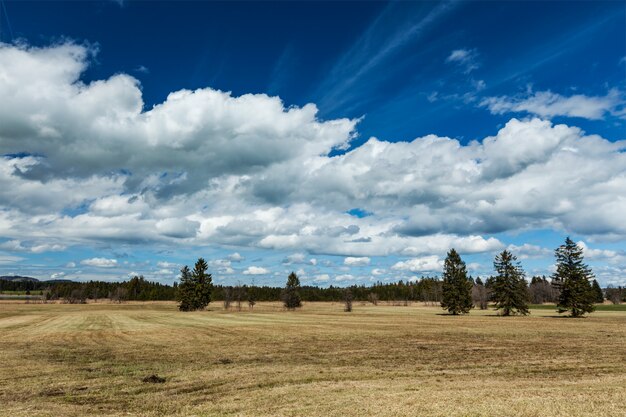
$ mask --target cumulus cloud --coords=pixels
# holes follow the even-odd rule
[[[587,245],[584,241],[580,241],[576,244],[583,250],[583,254],[586,259],[598,261],[603,261],[607,262],[611,264],[621,264],[626,266],[626,253],[623,251],[619,251],[607,249],[602,249],[592,248]]]
[[[344,265],[349,266],[365,266],[370,264],[370,258],[368,257],[346,257],[344,260]]]
[[[423,257],[410,259],[406,261],[402,261],[398,262],[391,267],[394,270],[406,271],[415,272],[439,272],[442,270],[444,262],[437,255]]]
[[[512,112],[522,112],[536,115],[547,118],[558,116],[576,117],[594,120],[599,120],[604,118],[606,114],[613,114],[622,117],[626,116],[624,109],[626,102],[623,95],[617,89],[612,89],[604,96],[588,96],[580,94],[565,96],[549,91],[541,91],[522,96],[514,97],[501,96],[497,97],[489,97],[481,101],[480,106],[486,107],[494,114],[502,114]]]
[[[263,275],[268,274],[271,272],[267,269],[262,267],[254,266],[250,266],[242,273],[245,275]]]
[[[521,245],[513,245],[515,244],[508,245],[507,249],[521,260],[525,259],[529,259],[542,258],[553,256],[554,251],[550,249],[544,248],[539,246],[526,243]]]
[[[373,138],[345,153],[333,154],[333,149],[344,148],[355,135],[356,119],[319,120],[315,104],[289,108],[277,97],[250,94],[239,96],[209,88],[175,91],[153,109],[144,109],[139,80],[124,74],[87,83],[80,79],[94,52],[85,46],[66,44],[40,48],[1,44],[0,51],[0,155],[0,231],[5,251],[60,249],[64,247],[110,244],[206,245],[277,250],[292,254],[284,262],[316,265],[320,255],[337,255],[359,259],[398,254],[424,261],[425,256],[443,256],[452,246],[463,254],[498,251],[507,246],[488,234],[531,229],[562,230],[592,239],[626,238],[626,200],[620,197],[626,187],[626,143],[586,134],[578,128],[538,119],[511,120],[492,136],[466,144],[451,138],[429,135],[405,142],[388,142]],[[409,260],[397,268],[423,268],[423,262]],[[464,62],[459,52],[450,56],[452,63]],[[224,273],[233,273],[231,264],[221,263]],[[237,252],[223,261],[241,262]],[[356,207],[369,216],[349,215]],[[247,268],[248,275],[262,267]]]
[[[325,154],[334,148],[347,146],[357,121],[343,119],[321,122],[316,119],[317,108],[312,103],[300,108],[286,108],[279,98],[259,94],[234,97],[229,93],[210,89],[182,90],[171,93],[163,103],[144,111],[139,81],[131,76],[122,74],[85,84],[79,79],[88,65],[89,49],[72,43],[40,48],[2,44],[0,48],[0,65],[2,72],[0,96],[12,98],[0,110],[1,153],[23,152],[45,156],[45,163],[32,168],[27,176],[40,179],[74,177],[87,178],[105,173],[133,172],[124,178],[125,189],[136,191],[148,188],[160,195],[197,191],[204,188],[211,179],[227,174],[252,174],[264,167],[298,158],[302,155]]]
[[[352,281],[356,279],[356,278],[354,275],[350,274],[340,274],[342,275],[338,275],[335,277],[335,281],[339,282],[346,281]]]
[[[240,262],[245,259],[243,256],[236,252],[231,254],[227,257],[229,261],[235,262]]]
[[[320,275],[316,275],[314,279],[314,282],[319,283],[324,283],[329,281],[330,280],[330,276],[327,274],[318,274]]]
[[[119,264],[118,263],[116,259],[112,259],[102,258],[95,257],[95,258],[86,259],[79,262],[83,265],[102,268],[110,268],[115,267]]]

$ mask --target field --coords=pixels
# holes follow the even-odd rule
[[[408,307],[355,304],[354,313],[343,313],[341,303],[307,303],[300,312],[284,312],[277,303],[258,304],[253,311],[224,311],[214,304],[205,312],[180,313],[172,303],[60,305],[0,302],[0,414],[4,416],[83,416],[87,415],[186,416],[309,416],[401,416],[626,416],[626,311],[600,311],[585,319],[558,318],[552,310],[534,309],[530,317],[496,317],[493,311],[473,311],[469,316],[457,317],[442,315],[440,309],[415,304]],[[167,379],[164,383],[144,383],[141,379],[154,373]]]

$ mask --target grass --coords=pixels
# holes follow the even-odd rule
[[[600,311],[585,319],[561,319],[551,310],[534,309],[529,317],[497,317],[493,311],[474,311],[468,316],[454,317],[441,314],[441,309],[416,305],[404,307],[355,305],[354,313],[343,313],[341,303],[310,303],[298,312],[283,312],[278,304],[261,303],[252,311],[226,312],[213,305],[208,312],[179,313],[171,303],[90,304],[86,305],[0,303],[0,416],[122,416],[216,416],[227,415],[250,416],[399,416],[623,416],[626,393],[626,313],[622,311]],[[165,384],[143,383],[142,379],[153,374],[166,378]]]
[[[595,311],[599,312],[604,311],[621,311],[626,312],[626,304],[595,304]],[[548,304],[538,304],[537,305],[533,305],[529,306],[533,309],[544,310],[549,310],[556,311],[556,306]]]

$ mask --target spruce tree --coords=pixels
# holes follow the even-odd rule
[[[448,312],[454,315],[464,314],[468,313],[473,306],[472,299],[472,290],[473,284],[468,280],[466,266],[455,249],[451,249],[448,253],[444,264],[441,307],[448,310]]]
[[[180,279],[180,283],[177,288],[177,299],[179,302],[179,311],[190,311],[194,309],[192,307],[195,290],[195,285],[193,281],[189,267],[185,265],[180,271],[181,275]]]
[[[206,273],[208,266],[204,259],[199,258],[191,272],[186,265],[181,270],[180,286],[178,286],[177,297],[179,304],[180,311],[191,311],[204,309],[211,302],[212,282],[212,275]]]
[[[594,299],[595,303],[603,303],[604,301],[604,295],[602,290],[598,282],[594,279],[592,283],[592,287],[594,294]]]
[[[528,289],[523,270],[515,255],[507,250],[495,256],[494,268],[497,273],[491,288],[492,292],[492,298],[495,303],[495,308],[501,311],[502,316],[508,316],[512,314],[518,314],[525,315],[529,314],[528,307]]]
[[[300,282],[298,276],[292,271],[288,277],[286,285],[282,293],[282,297],[285,308],[292,310],[301,307],[301,299],[299,293],[300,286]]]
[[[587,265],[583,263],[583,251],[577,244],[568,237],[564,244],[555,250],[557,271],[553,276],[553,283],[560,289],[560,293],[556,310],[560,313],[570,311],[570,317],[581,317],[586,313],[590,313],[594,311],[594,299],[595,297],[590,280],[594,278],[592,271]]]
[[[201,310],[207,307],[211,300],[212,284],[212,274],[207,274],[208,264],[203,258],[199,258],[194,266],[192,276],[195,283],[195,309]]]

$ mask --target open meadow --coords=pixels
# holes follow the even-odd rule
[[[179,313],[174,303],[148,303],[67,305],[0,302],[0,414],[4,416],[123,416],[218,416],[222,415],[265,416],[400,416],[626,416],[626,311],[599,311],[584,319],[558,318],[553,310],[534,309],[529,317],[497,317],[494,311],[473,310],[470,315],[457,317],[443,315],[441,309],[417,304],[406,307],[355,303],[354,312],[345,314],[341,303],[306,303],[300,311],[286,312],[276,303],[260,303],[252,310],[226,312],[213,302],[208,311]],[[145,383],[142,379],[155,373],[167,380],[163,383]]]

